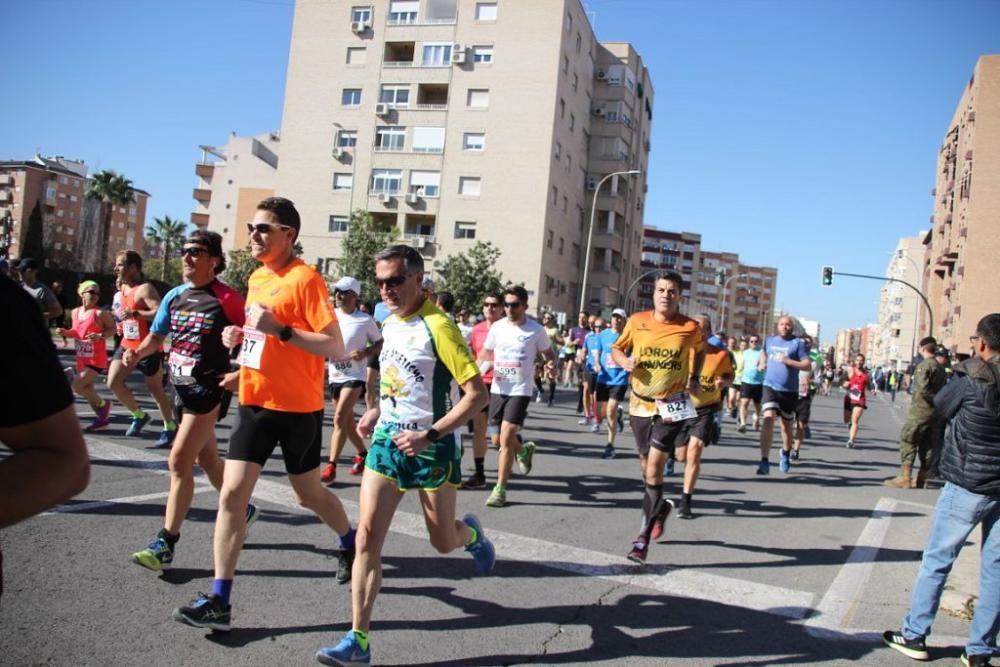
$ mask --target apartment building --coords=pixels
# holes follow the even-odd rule
[[[36,204],[40,206],[43,225],[43,242],[47,252],[46,260],[51,266],[88,271],[99,270],[113,264],[113,254],[121,249],[142,247],[146,206],[150,194],[140,189],[134,189],[135,201],[125,206],[113,206],[109,254],[104,263],[99,261],[105,205],[85,199],[89,183],[87,166],[83,161],[71,160],[58,156],[49,158],[37,155],[33,159],[24,161],[0,161],[0,245],[0,252],[10,257],[20,257],[30,215]]]
[[[985,315],[1000,310],[1000,301],[996,293],[996,269],[1000,252],[1000,237],[997,233],[997,213],[1000,209],[1000,55],[988,55],[979,58],[951,119],[937,158],[936,183],[931,193],[934,197],[934,210],[931,219],[932,228],[923,239],[927,255],[924,283],[933,313],[933,321],[921,314],[920,332],[930,332],[954,352],[967,352],[978,321]]]
[[[281,164],[276,171],[275,192],[294,201],[304,218],[300,237],[307,258],[333,274],[352,211],[365,209],[384,225],[399,228],[404,240],[420,250],[433,274],[433,261],[466,250],[477,241],[490,241],[503,252],[498,267],[505,279],[526,285],[533,307],[573,314],[582,300],[591,310],[621,305],[627,286],[638,276],[654,96],[649,74],[638,53],[627,43],[598,43],[580,0],[515,1],[511,0],[377,0],[366,2],[303,0],[296,2],[281,130]],[[208,225],[218,228],[213,211],[218,173],[211,175]],[[596,198],[590,257],[586,262],[592,205]],[[637,175],[612,175],[635,170]]]
[[[837,367],[850,365],[855,357],[859,352],[863,352],[865,341],[861,340],[864,329],[860,328],[840,329],[837,334],[834,356],[834,362]]]
[[[904,284],[895,282],[886,282],[880,290],[879,317],[878,327],[872,352],[872,363],[889,364],[897,368],[905,368],[916,353],[916,345],[923,336],[919,329],[919,317],[927,312],[919,295]],[[901,238],[890,257],[886,270],[886,277],[904,281],[923,291],[924,270],[926,266],[926,248],[923,244],[925,233],[910,237]]]
[[[701,234],[686,232],[674,232],[645,226],[642,233],[641,275],[636,288],[638,309],[652,309],[653,275],[659,270],[674,270],[682,276],[685,295],[681,307],[683,312],[694,315],[701,313],[712,315],[714,327],[736,336],[770,331],[770,313],[774,311],[777,275],[777,269],[743,264],[736,253],[707,251],[701,247]]]

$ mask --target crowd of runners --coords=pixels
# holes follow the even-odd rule
[[[527,290],[517,285],[484,296],[476,318],[465,308],[455,315],[452,295],[434,292],[419,253],[405,245],[393,245],[374,255],[374,276],[343,276],[332,284],[293,253],[300,219],[290,201],[275,197],[262,200],[248,229],[252,254],[262,264],[249,279],[246,297],[218,279],[226,264],[220,235],[201,229],[190,234],[181,249],[184,284],[161,296],[142,274],[142,258],[133,251],[121,252],[116,261],[117,288],[110,311],[102,309],[99,285],[85,280],[77,290],[81,301],[59,333],[75,343],[72,389],[88,402],[94,414],[84,432],[96,433],[110,426],[112,401],[96,391],[101,378],[130,415],[126,436],[139,436],[151,420],[124,381],[138,369],[163,422],[157,446],[169,449],[169,490],[162,525],[147,546],[131,555],[135,564],[159,572],[178,559],[183,523],[193,501],[196,464],[219,492],[212,592],[174,610],[173,618],[188,625],[220,631],[230,630],[234,576],[243,542],[260,512],[252,502],[255,485],[272,454],[279,449],[296,499],[335,532],[339,583],[352,582],[352,629],[337,645],[320,649],[316,659],[331,666],[368,663],[372,612],[381,584],[381,555],[393,516],[406,490],[417,491],[433,548],[444,554],[463,547],[479,575],[491,573],[496,553],[478,517],[456,517],[457,491],[483,490],[485,507],[504,508],[512,491],[511,472],[530,475],[541,448],[524,430],[531,404],[553,405],[556,387],[576,388],[580,429],[607,435],[602,458],[615,458],[627,423],[635,443],[642,480],[640,530],[622,551],[630,561],[644,565],[669,516],[692,519],[703,450],[719,440],[724,419],[740,432],[758,432],[760,456],[752,462],[755,475],[770,475],[774,448],[779,471],[787,474],[802,454],[813,395],[844,388],[845,446],[854,448],[868,393],[877,387],[860,353],[848,369],[836,369],[788,315],[778,319],[775,333],[761,332],[738,338],[714,332],[710,315],[681,313],[683,278],[670,270],[654,277],[653,310],[633,313],[615,307],[607,318],[581,311],[575,326],[560,328],[551,311],[534,320]],[[333,487],[350,440],[348,474],[361,476],[359,517],[353,526]],[[214,427],[229,411],[236,415],[225,458],[219,456]],[[360,301],[361,280],[373,280],[381,301],[371,315]],[[471,438],[473,473],[462,480],[462,434]],[[667,498],[663,481],[684,464],[679,496]],[[324,459],[322,429],[327,402],[332,406],[333,430]],[[497,451],[496,481],[488,484],[485,462],[492,448]],[[116,339],[113,355],[105,341]]]

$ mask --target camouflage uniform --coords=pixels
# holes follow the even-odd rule
[[[921,468],[920,472],[922,477],[930,473],[935,476],[943,442],[945,422],[934,413],[934,397],[947,381],[945,369],[932,357],[922,361],[914,371],[912,402],[907,419],[901,430],[900,437],[901,464],[905,467],[911,467],[919,454]]]

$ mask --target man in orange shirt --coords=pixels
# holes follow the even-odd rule
[[[263,467],[276,447],[280,446],[295,498],[314,513],[340,536],[338,583],[349,581],[354,552],[354,531],[339,499],[320,482],[322,438],[324,359],[344,357],[344,345],[324,279],[314,268],[295,257],[293,247],[300,228],[300,216],[291,201],[275,196],[260,201],[252,223],[248,223],[252,256],[263,264],[249,277],[245,327],[228,326],[223,332],[223,344],[230,348],[242,343],[238,380],[240,404],[231,438],[225,467],[214,536],[215,577],[212,596],[201,595],[188,606],[174,610],[174,619],[193,626],[226,631],[230,629],[230,593],[237,561],[245,537],[247,505]],[[235,384],[235,372],[224,379],[223,383]]]

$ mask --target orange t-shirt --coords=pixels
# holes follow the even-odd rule
[[[634,361],[634,368],[631,374],[630,415],[650,417],[658,413],[654,399],[663,399],[686,389],[690,378],[691,352],[701,350],[705,344],[705,336],[695,320],[680,314],[664,323],[655,320],[653,310],[636,313],[629,318],[621,335],[612,347],[631,355]]]
[[[699,377],[701,388],[701,394],[691,393],[692,402],[696,408],[703,408],[717,405],[721,400],[721,391],[716,382],[716,377],[732,376],[734,371],[730,354],[728,350],[712,345],[706,345],[703,365]]]
[[[262,345],[254,362],[259,368],[251,368],[245,360],[240,373],[240,404],[279,411],[298,413],[315,412],[324,408],[324,358],[306,351],[290,343],[282,342],[277,336],[263,335],[258,334],[257,344]],[[253,273],[248,282],[247,308],[257,303],[268,307],[278,322],[296,329],[318,332],[337,320],[330,303],[326,282],[316,270],[300,259],[295,259],[277,272],[262,266]],[[256,331],[244,327],[245,341]]]

